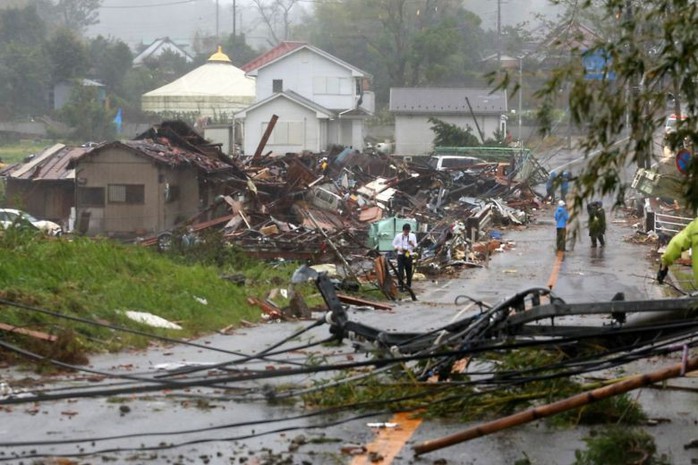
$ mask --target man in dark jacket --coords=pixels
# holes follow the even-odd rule
[[[591,243],[592,248],[597,247],[597,241],[601,247],[605,247],[605,239],[604,237],[606,229],[606,223],[605,212],[600,201],[595,201],[587,204],[587,210],[589,217],[588,226]]]

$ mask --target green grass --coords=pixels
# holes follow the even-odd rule
[[[55,143],[50,141],[45,140],[33,141],[13,143],[0,144],[0,158],[4,164],[11,164],[19,162],[29,155],[36,153]]]
[[[243,320],[257,322],[260,318],[261,310],[247,303],[247,296],[263,298],[272,287],[288,287],[294,264],[277,267],[264,263],[247,260],[232,250],[217,251],[215,264],[206,264],[206,254],[198,263],[191,257],[159,254],[154,249],[131,245],[124,245],[105,239],[69,238],[49,238],[27,232],[7,230],[0,237],[2,264],[0,268],[0,299],[89,320],[126,327],[175,338],[189,338],[238,324]],[[114,351],[129,347],[145,347],[149,342],[149,338],[73,321],[10,305],[0,305],[0,322],[57,335],[62,338],[64,344],[41,344],[26,336],[4,333],[0,336],[13,343],[65,360],[75,360],[75,355],[100,351]],[[168,330],[149,327],[132,321],[123,314],[127,310],[151,313],[181,325],[183,330]],[[234,284],[220,276],[235,273],[246,276],[245,285]]]

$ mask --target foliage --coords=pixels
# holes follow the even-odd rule
[[[193,69],[195,64],[188,62],[185,57],[170,50],[167,50],[156,57],[150,57],[144,61],[144,66],[149,69],[159,83],[158,86],[163,85],[180,77]]]
[[[229,57],[234,66],[240,67],[256,58],[260,54],[247,44],[245,34],[239,34],[235,35],[229,34],[222,43],[223,50]]]
[[[50,68],[48,60],[43,50],[43,42],[45,38],[46,29],[35,8],[5,9],[0,11],[0,115],[11,118],[24,117],[30,115],[43,114],[47,106],[47,97],[46,87],[48,80],[46,70]]]
[[[0,270],[0,299],[46,309],[75,317],[138,329],[151,333],[186,338],[210,332],[244,320],[253,321],[258,320],[259,310],[245,302],[248,295],[262,297],[271,286],[290,282],[291,267],[275,267],[259,262],[241,259],[237,254],[223,254],[224,259],[213,266],[191,260],[186,264],[145,247],[119,244],[106,239],[68,238],[47,238],[42,235],[10,229],[0,234],[0,247],[3,257],[3,266]],[[92,324],[71,321],[3,304],[0,322],[58,334],[73,332],[73,346],[89,352],[120,349],[131,346],[143,347],[149,342],[148,338],[98,327]],[[126,310],[149,312],[179,324],[183,329],[179,331],[152,328],[133,322],[122,313]],[[220,278],[234,272],[245,274],[245,287]],[[7,340],[24,346],[30,343],[25,336],[3,335]]]
[[[98,87],[78,85],[74,85],[70,100],[59,112],[65,122],[74,128],[72,138],[76,140],[92,141],[99,142],[114,138],[116,128],[113,122],[115,112],[107,109],[104,102],[99,97]]]
[[[51,83],[56,83],[74,78],[83,77],[89,68],[88,53],[80,38],[72,31],[65,28],[61,28],[56,31],[46,45],[46,54],[51,63]]]
[[[465,130],[453,124],[447,123],[431,116],[427,121],[432,124],[431,129],[435,133],[434,146],[439,147],[473,147],[481,145],[477,136],[472,133],[472,128],[468,125]]]
[[[647,169],[651,164],[656,135],[669,111],[685,115],[676,132],[668,141],[674,150],[684,144],[695,146],[698,142],[698,90],[694,82],[698,64],[693,58],[698,49],[698,32],[694,26],[698,18],[698,5],[686,0],[652,0],[642,1],[611,0],[597,1],[585,0],[570,7],[568,25],[581,15],[594,13],[605,26],[606,34],[593,38],[591,43],[582,44],[564,40],[558,44],[571,59],[555,69],[547,83],[537,95],[544,109],[554,108],[562,89],[567,91],[571,122],[586,129],[586,136],[579,146],[588,155],[595,153],[575,182],[578,194],[574,209],[581,210],[585,200],[603,194],[615,194],[617,206],[622,204],[628,185],[619,174],[630,162]],[[598,53],[607,56],[606,79],[586,79],[582,61],[582,53]],[[698,209],[698,163],[692,163],[685,180],[683,201],[690,210]],[[543,117],[542,122],[546,129],[550,129],[550,121]],[[677,96],[672,102],[670,96]]]
[[[445,417],[468,421],[479,420],[510,414],[543,403],[550,403],[576,394],[585,389],[568,376],[557,377],[553,376],[557,364],[564,361],[566,356],[563,352],[534,349],[522,349],[502,353],[490,352],[479,362],[481,367],[490,366],[496,372],[509,374],[510,381],[496,383],[496,387],[483,387],[470,384],[469,375],[452,373],[450,382],[436,383],[422,383],[414,379],[407,370],[397,369],[379,374],[365,368],[365,376],[357,381],[346,381],[350,377],[356,377],[359,373],[346,374],[344,378],[317,382],[318,390],[303,397],[307,405],[327,407],[357,404],[369,408],[387,401],[390,410],[419,411],[423,417]],[[585,423],[598,423],[619,422],[625,424],[637,424],[644,416],[638,405],[625,396],[618,396],[554,417],[553,423],[562,426],[574,426]],[[538,369],[529,381],[525,379],[526,373],[534,369]],[[522,376],[511,377],[510,373],[517,373]],[[421,372],[422,362],[418,365]]]
[[[429,0],[408,1],[404,0],[358,0],[350,2],[322,2],[316,5],[312,17],[306,18],[296,32],[297,36],[372,74],[374,79],[377,102],[387,102],[389,87],[461,85],[479,60],[483,44],[479,18],[462,7],[462,2],[446,0],[435,3]]]
[[[124,80],[132,65],[133,56],[127,44],[121,41],[114,39],[109,39],[99,36],[90,41],[89,46],[89,60],[92,66],[93,77],[102,83],[106,85],[109,90],[120,94],[124,94]],[[140,97],[138,94],[138,104]]]
[[[0,10],[0,44],[17,43],[27,46],[41,46],[45,40],[46,34],[46,26],[43,20],[39,16],[36,8],[32,7],[28,7],[23,9],[12,8]]]
[[[45,70],[49,68],[47,59],[41,48],[27,45],[17,42],[12,42],[0,45],[0,101],[6,115],[15,118],[44,114],[47,107],[47,95],[48,75]]]
[[[63,27],[82,33],[90,26],[99,23],[99,8],[103,0],[58,0],[55,6],[55,11]]]
[[[594,433],[585,439],[587,446],[585,451],[575,451],[575,461],[573,465],[633,465],[637,464],[648,465],[666,465],[671,464],[665,454],[658,457],[655,443],[653,437],[641,429],[618,426],[611,426]]]

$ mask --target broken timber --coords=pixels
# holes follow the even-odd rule
[[[0,323],[0,330],[32,337],[36,339],[52,342],[54,342],[57,340],[57,336],[41,332],[27,329],[11,325]]]

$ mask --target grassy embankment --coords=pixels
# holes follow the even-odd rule
[[[0,158],[4,164],[11,164],[19,162],[29,155],[40,151],[56,143],[48,140],[44,140],[40,141],[30,141],[7,144],[0,144]]]
[[[0,299],[106,324],[122,326],[174,338],[188,338],[239,324],[242,320],[259,321],[261,310],[246,303],[247,296],[264,297],[273,287],[288,287],[294,264],[277,267],[247,259],[230,248],[218,249],[212,244],[197,257],[158,254],[154,249],[120,244],[104,239],[70,238],[47,238],[37,234],[8,230],[0,236],[2,263],[0,267]],[[12,325],[59,336],[60,343],[46,343],[27,336],[0,332],[4,340],[49,356],[69,361],[84,360],[84,354],[99,351],[114,351],[129,347],[144,347],[152,340],[148,337],[126,333],[2,303],[0,307],[0,323]],[[134,322],[123,313],[127,310],[151,313],[182,326],[182,330],[159,329]],[[245,275],[245,285],[236,284],[220,276],[232,274]]]

